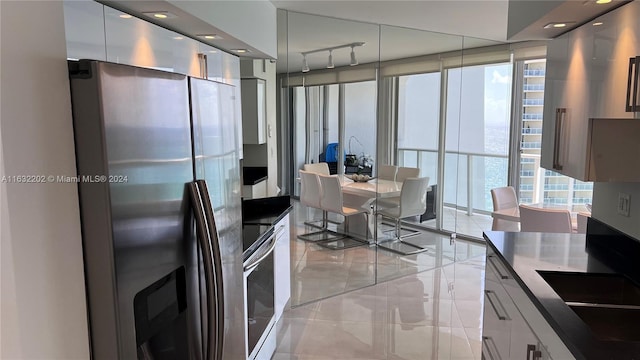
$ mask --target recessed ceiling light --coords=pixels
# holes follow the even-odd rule
[[[218,40],[222,39],[222,37],[216,34],[201,34],[196,36],[201,37],[205,39],[212,40]]]
[[[119,15],[119,17],[124,19],[128,19],[132,18],[132,15],[126,14],[123,14]]]
[[[569,25],[569,24],[573,24],[575,22],[552,22],[547,24],[542,28],[546,29],[555,28],[563,28]]]
[[[167,19],[176,18],[177,16],[167,11],[156,11],[152,12],[143,12],[144,15],[158,19]]]
[[[184,38],[180,36],[176,36],[172,38],[175,40],[180,40],[184,39]]]
[[[248,49],[232,49],[231,51],[238,53],[247,53],[252,52]]]
[[[212,53],[217,53],[217,51],[215,50],[210,50],[207,52]]]
[[[603,24],[603,22],[595,22],[591,25],[596,26],[604,25]]]
[[[596,4],[606,4],[612,2],[612,0],[596,0]]]

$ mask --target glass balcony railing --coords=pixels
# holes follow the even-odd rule
[[[564,198],[556,197],[549,197],[545,196],[544,199],[544,203],[547,204],[567,205],[568,203],[568,199]]]
[[[523,86],[523,90],[526,91],[543,91],[544,89],[544,84],[524,84]],[[526,71],[525,74],[526,76]]]
[[[545,191],[550,190],[548,191],[567,190],[569,189],[569,185],[567,184],[545,184],[544,189]]]
[[[524,113],[522,117],[523,120],[542,120],[543,118],[543,114],[541,113]],[[541,100],[539,99],[529,99],[532,100]]]
[[[447,206],[455,207],[460,210],[466,210],[467,214],[471,215],[475,212],[489,213],[493,207],[490,194],[490,189],[507,185],[508,161],[508,156],[491,154],[447,151],[445,157],[445,181],[443,203]],[[403,148],[398,148],[398,161],[400,166],[417,167],[421,169],[421,176],[430,176],[430,184],[437,183],[437,150]],[[451,183],[455,186],[446,186]]]
[[[524,71],[524,75],[525,77],[538,76],[544,76],[545,74],[545,70],[541,69],[525,69]]]
[[[542,99],[523,99],[523,105],[542,105],[544,104],[544,100]]]
[[[564,175],[558,173],[553,171],[547,170],[545,170],[544,176],[547,177],[563,177]]]
[[[573,188],[574,190],[583,191],[592,191],[593,189],[593,184],[580,184],[576,183]]]
[[[537,141],[531,142],[524,141],[522,142],[521,143],[521,148],[524,149],[539,149],[541,146],[541,142]]]
[[[522,134],[525,135],[538,135],[542,134],[542,129],[540,128],[523,128],[522,130]]]
[[[466,211],[469,216],[476,212],[485,214],[493,210],[490,193],[491,188],[505,186],[508,182],[508,156],[491,154],[447,151],[445,155],[443,198],[443,205]],[[589,183],[583,183],[540,167],[540,154],[522,153],[520,157],[522,166],[519,173],[522,180],[518,187],[520,203],[542,203],[564,205],[582,205],[592,202],[589,192],[593,185]],[[431,185],[436,184],[438,180],[438,154],[436,149],[398,148],[398,165],[403,166],[417,167],[421,169],[421,176],[429,176]]]

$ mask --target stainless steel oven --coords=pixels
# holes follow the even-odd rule
[[[247,318],[246,335],[246,343],[248,359],[252,360],[257,358],[258,353],[263,346],[271,346],[271,344],[264,345],[268,335],[275,323],[275,314],[274,297],[275,293],[274,280],[274,256],[273,251],[275,247],[277,239],[272,229],[266,240],[257,246],[244,262],[244,272],[245,310]],[[264,349],[266,353],[272,353],[271,349]]]

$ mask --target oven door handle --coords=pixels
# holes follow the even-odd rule
[[[245,273],[250,271],[257,267],[258,265],[272,253],[276,246],[277,242],[277,237],[275,233],[270,237],[269,243],[270,242],[268,247],[264,254],[260,256],[260,257],[244,266],[244,271]]]

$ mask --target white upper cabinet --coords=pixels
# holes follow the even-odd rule
[[[593,55],[591,65],[591,71],[593,75],[590,102],[592,117],[623,118],[633,118],[633,112],[627,112],[626,107],[628,86],[629,64],[630,59],[640,55],[640,2],[632,2],[616,10],[597,19],[591,23],[603,23],[597,26],[590,25],[593,29],[593,35],[591,45],[593,49]]]
[[[550,42],[547,49],[547,63],[545,79],[545,90],[541,163],[544,168],[558,172],[577,179],[584,179],[586,171],[585,157],[587,133],[590,79],[592,75],[589,70],[589,64],[592,54],[591,39],[593,35],[592,28],[583,26]]]
[[[595,172],[596,164],[591,163],[597,158],[591,152],[591,137],[599,134],[592,133],[589,118],[632,118],[634,114],[626,111],[627,85],[630,58],[640,55],[640,3],[634,2],[622,7],[551,41],[547,50],[547,67],[545,81],[544,121],[542,141],[541,166],[546,168],[583,181],[640,181],[640,179],[623,178],[618,174],[603,171]],[[602,25],[592,25],[597,22]]]

